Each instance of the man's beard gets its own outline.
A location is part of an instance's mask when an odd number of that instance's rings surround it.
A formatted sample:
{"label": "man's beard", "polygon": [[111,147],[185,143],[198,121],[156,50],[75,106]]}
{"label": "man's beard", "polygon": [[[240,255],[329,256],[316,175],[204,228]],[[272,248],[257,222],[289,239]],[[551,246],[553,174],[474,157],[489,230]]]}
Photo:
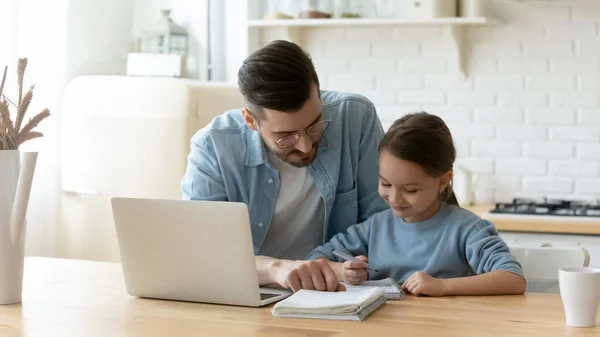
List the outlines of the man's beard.
{"label": "man's beard", "polygon": [[302,151],[294,150],[288,153],[284,157],[279,153],[277,153],[280,159],[293,166],[298,167],[305,167],[310,165],[316,159],[318,152],[318,143],[314,143],[310,153],[309,157],[297,160],[289,159],[290,155],[300,154],[304,154]]}

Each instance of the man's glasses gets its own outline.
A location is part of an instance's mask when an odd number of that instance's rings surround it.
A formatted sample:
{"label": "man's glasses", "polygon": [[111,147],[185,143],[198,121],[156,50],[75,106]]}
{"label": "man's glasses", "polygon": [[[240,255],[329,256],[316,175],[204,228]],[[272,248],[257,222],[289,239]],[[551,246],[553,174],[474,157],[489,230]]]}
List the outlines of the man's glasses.
{"label": "man's glasses", "polygon": [[[279,139],[275,144],[281,149],[285,149],[291,147],[297,143],[301,136],[300,132],[296,132]],[[306,134],[310,136],[316,136],[322,134],[328,127],[330,123],[330,120],[323,120],[309,127],[305,130]]]}

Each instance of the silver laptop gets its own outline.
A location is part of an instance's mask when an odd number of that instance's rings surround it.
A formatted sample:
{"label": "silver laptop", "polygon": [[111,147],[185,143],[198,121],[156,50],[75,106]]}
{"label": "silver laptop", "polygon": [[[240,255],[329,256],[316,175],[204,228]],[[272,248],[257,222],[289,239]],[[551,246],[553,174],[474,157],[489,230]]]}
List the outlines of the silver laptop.
{"label": "silver laptop", "polygon": [[281,300],[291,295],[291,291],[283,289],[260,288],[258,282],[247,206],[243,203],[204,201],[167,200],[128,198],[112,198],[111,201],[126,288],[129,295],[140,297],[258,307]]}

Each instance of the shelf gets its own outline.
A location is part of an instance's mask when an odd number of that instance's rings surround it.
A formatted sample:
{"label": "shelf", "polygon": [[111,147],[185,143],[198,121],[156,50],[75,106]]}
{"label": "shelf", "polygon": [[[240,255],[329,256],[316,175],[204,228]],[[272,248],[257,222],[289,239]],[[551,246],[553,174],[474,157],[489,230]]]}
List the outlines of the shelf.
{"label": "shelf", "polygon": [[366,27],[364,28],[386,26],[390,27],[397,26],[431,26],[435,25],[448,27],[456,52],[456,67],[461,74],[463,79],[467,77],[467,41],[465,37],[465,27],[480,25],[491,25],[500,24],[501,22],[495,19],[486,17],[476,17],[472,18],[462,17],[440,17],[442,18],[424,19],[380,18],[342,18],[320,19],[281,19],[259,20],[247,20],[247,28],[253,30],[259,30],[265,28],[276,28],[282,31],[286,39],[302,45],[302,30],[306,28],[329,27]]}
{"label": "shelf", "polygon": [[399,25],[479,25],[496,24],[500,22],[491,18],[481,17],[474,18],[452,17],[444,17],[432,19],[406,19],[394,18],[390,19],[374,18],[318,19],[284,19],[262,20],[249,20],[247,23],[249,27],[334,27],[357,26],[380,26],[384,25],[388,26]]}

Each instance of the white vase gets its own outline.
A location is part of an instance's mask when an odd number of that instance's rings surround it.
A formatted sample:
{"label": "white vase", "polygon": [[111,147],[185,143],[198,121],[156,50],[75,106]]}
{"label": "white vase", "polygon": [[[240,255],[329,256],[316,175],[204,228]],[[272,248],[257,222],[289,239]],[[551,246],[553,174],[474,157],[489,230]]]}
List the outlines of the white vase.
{"label": "white vase", "polygon": [[25,233],[25,216],[38,152],[21,152],[17,150],[0,150],[0,305],[17,303],[21,302],[23,273]]}

